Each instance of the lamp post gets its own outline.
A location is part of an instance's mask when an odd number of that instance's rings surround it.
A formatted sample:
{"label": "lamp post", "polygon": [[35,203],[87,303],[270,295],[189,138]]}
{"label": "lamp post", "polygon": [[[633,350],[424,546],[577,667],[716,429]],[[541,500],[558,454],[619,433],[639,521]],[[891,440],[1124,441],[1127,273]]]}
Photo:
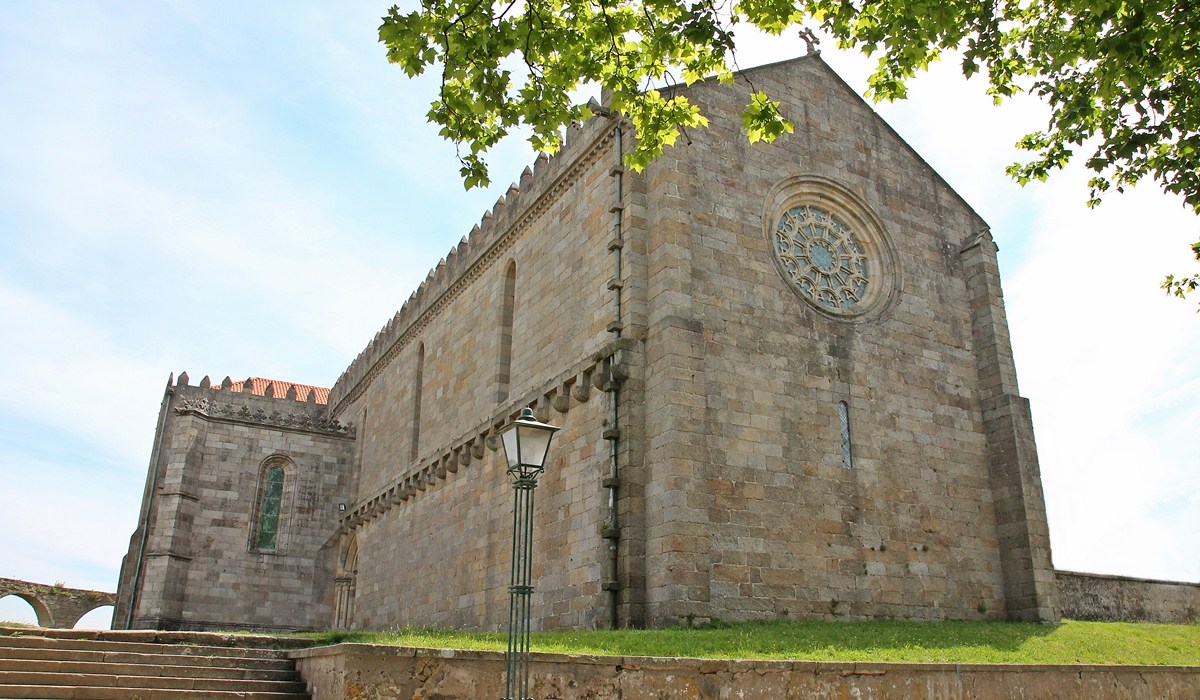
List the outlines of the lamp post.
{"label": "lamp post", "polygon": [[531,626],[533,498],[538,478],[542,472],[552,435],[560,428],[537,421],[531,409],[525,407],[517,419],[504,428],[501,433],[508,470],[514,489],[512,565],[509,590],[510,596],[510,609],[506,663],[506,692],[503,700],[529,700],[529,655]]}

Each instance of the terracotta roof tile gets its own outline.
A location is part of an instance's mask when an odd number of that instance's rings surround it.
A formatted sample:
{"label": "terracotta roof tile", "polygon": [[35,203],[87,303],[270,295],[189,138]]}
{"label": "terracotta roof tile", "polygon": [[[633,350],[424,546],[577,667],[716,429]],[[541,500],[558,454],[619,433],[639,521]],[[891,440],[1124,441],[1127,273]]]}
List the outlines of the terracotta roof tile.
{"label": "terracotta roof tile", "polygon": [[297,402],[309,402],[311,394],[315,399],[315,403],[323,405],[327,404],[330,389],[258,377],[251,377],[246,380],[234,381],[230,390],[239,393],[245,390],[247,381],[250,385],[250,392],[254,395],[265,397],[268,385],[272,387],[274,397],[281,398],[286,396],[289,389],[294,387]]}

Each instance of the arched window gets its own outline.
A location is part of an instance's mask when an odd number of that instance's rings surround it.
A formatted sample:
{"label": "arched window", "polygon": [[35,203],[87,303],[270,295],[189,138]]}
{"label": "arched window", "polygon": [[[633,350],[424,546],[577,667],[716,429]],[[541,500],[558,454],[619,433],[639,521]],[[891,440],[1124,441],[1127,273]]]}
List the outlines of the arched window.
{"label": "arched window", "polygon": [[837,404],[839,420],[842,461],[844,468],[853,468],[851,442],[851,430],[848,405],[844,400]]}
{"label": "arched window", "polygon": [[513,260],[506,268],[499,314],[498,356],[496,378],[496,403],[504,402],[509,396],[511,376],[511,359],[514,315],[516,284],[516,264]]}
{"label": "arched window", "polygon": [[290,462],[283,458],[274,457],[266,461],[261,469],[253,530],[251,540],[251,549],[261,552],[278,552],[282,548],[280,535],[282,531],[284,497]]}

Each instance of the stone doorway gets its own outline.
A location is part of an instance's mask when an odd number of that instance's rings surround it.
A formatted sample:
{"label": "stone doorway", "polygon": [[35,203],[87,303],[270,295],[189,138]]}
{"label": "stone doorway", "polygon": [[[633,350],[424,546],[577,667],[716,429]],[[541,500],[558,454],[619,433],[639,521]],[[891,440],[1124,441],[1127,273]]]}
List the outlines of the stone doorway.
{"label": "stone doorway", "polygon": [[354,603],[357,572],[358,548],[356,535],[350,534],[342,549],[342,554],[339,558],[337,574],[334,581],[334,612],[333,629],[351,629],[353,622]]}

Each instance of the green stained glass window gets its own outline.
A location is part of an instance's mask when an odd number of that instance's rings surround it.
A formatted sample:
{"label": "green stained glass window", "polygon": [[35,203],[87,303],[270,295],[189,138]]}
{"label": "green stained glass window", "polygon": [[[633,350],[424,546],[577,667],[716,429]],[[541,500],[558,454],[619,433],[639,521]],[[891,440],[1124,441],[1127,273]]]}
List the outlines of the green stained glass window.
{"label": "green stained glass window", "polygon": [[267,470],[263,490],[263,494],[260,508],[257,546],[259,550],[272,550],[276,548],[284,481],[284,471],[282,467],[272,466]]}

